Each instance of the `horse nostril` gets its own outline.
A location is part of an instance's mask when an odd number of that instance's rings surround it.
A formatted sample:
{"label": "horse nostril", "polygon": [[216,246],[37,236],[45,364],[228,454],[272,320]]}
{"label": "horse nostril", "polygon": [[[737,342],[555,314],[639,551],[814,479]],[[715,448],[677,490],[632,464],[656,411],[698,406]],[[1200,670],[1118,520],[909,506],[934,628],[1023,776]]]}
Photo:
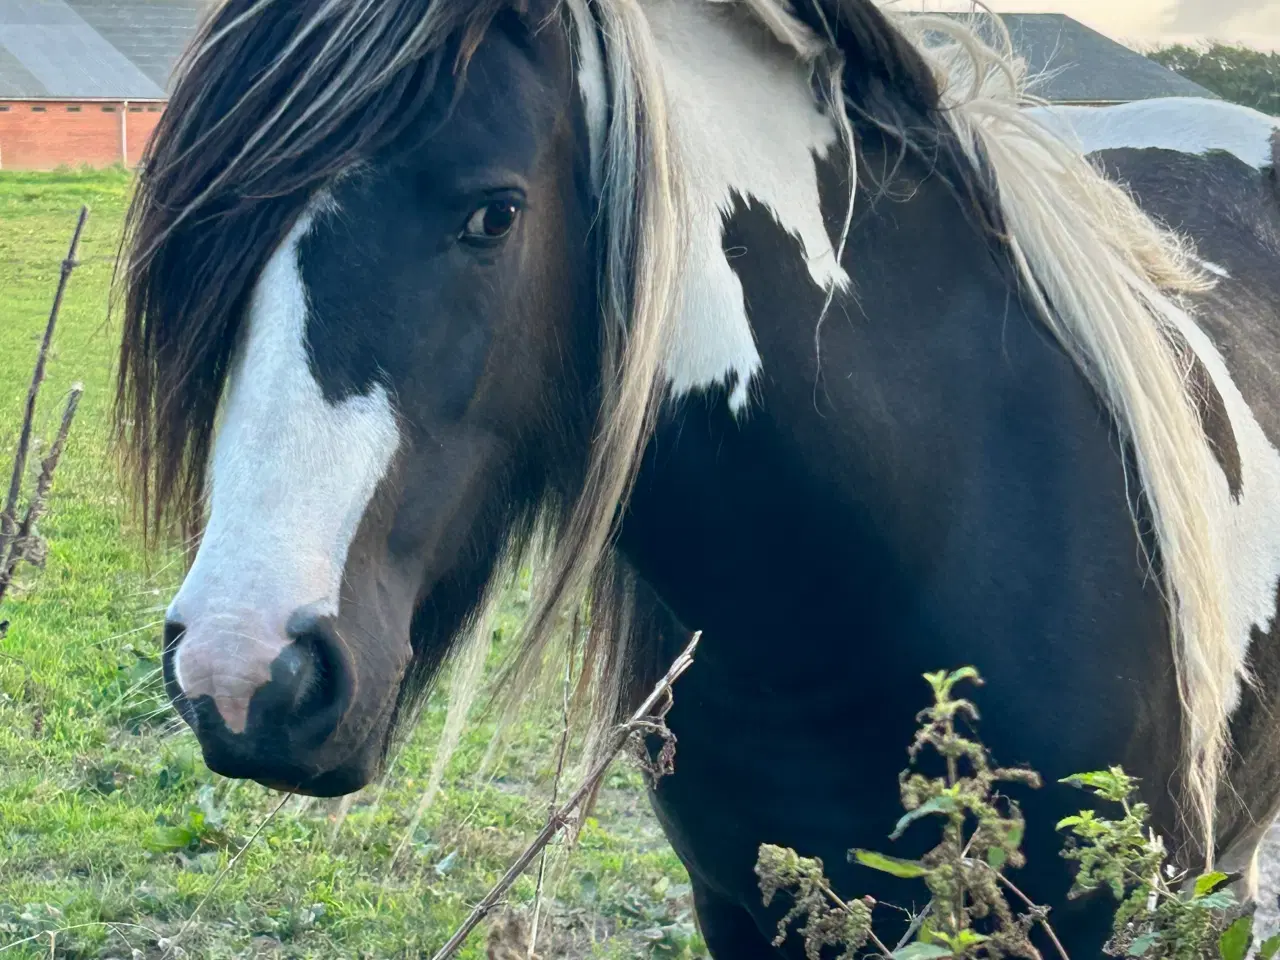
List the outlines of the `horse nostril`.
{"label": "horse nostril", "polygon": [[166,619],[164,626],[164,636],[163,651],[166,656],[172,656],[184,633],[186,628],[185,624],[180,621],[172,619]]}
{"label": "horse nostril", "polygon": [[289,691],[295,708],[312,691],[312,678],[318,671],[314,653],[310,646],[296,641],[279,654],[273,665],[273,682],[279,685],[281,689]]}
{"label": "horse nostril", "polygon": [[184,635],[186,627],[180,620],[166,619],[164,626],[162,653],[162,672],[166,685],[170,687],[170,696],[174,696],[177,691],[177,680],[175,670],[175,658],[177,649]]}
{"label": "horse nostril", "polygon": [[185,634],[186,624],[176,619],[167,619],[164,626],[161,666],[162,677],[168,697],[185,721],[194,727],[195,718],[178,677],[176,667],[176,653]]}
{"label": "horse nostril", "polygon": [[279,654],[272,666],[272,686],[279,691],[280,703],[292,716],[295,726],[295,734],[306,740],[321,742],[335,730],[349,702],[350,670],[341,644],[328,619],[300,613],[290,619],[286,631],[293,642]]}

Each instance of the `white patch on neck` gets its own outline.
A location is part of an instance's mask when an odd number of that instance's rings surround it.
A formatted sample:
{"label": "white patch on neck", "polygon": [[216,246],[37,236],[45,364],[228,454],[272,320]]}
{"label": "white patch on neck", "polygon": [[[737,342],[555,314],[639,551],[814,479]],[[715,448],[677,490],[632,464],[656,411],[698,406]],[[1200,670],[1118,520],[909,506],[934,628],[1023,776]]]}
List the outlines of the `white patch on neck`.
{"label": "white patch on neck", "polygon": [[285,628],[292,613],[306,606],[318,615],[336,615],[346,558],[364,513],[391,464],[399,442],[397,420],[385,387],[378,385],[368,393],[330,405],[312,373],[306,347],[308,304],[298,262],[298,244],[328,200],[321,200],[302,217],[264,267],[253,294],[243,338],[224,393],[211,461],[209,518],[195,562],[170,608],[170,618],[186,624],[187,632],[174,660],[179,683],[189,695],[209,694],[220,704],[234,701],[228,725],[241,727],[252,682],[270,679],[270,662],[290,641]]}
{"label": "white patch on neck", "polygon": [[1131,148],[1135,149],[1156,148],[1197,155],[1218,151],[1231,153],[1246,164],[1260,169],[1272,165],[1271,137],[1280,124],[1280,120],[1246,107],[1228,102],[1198,98],[1159,98],[1105,107],[1057,106],[1035,108],[1030,111],[1055,133],[1079,144],[1086,154],[1109,149]]}
{"label": "white patch on neck", "polygon": [[808,69],[795,55],[728,5],[651,0],[644,5],[657,46],[668,99],[670,129],[678,161],[685,173],[691,211],[688,257],[682,276],[684,304],[664,367],[674,396],[736,380],[729,402],[735,413],[747,405],[751,380],[762,366],[747,315],[742,286],[730,265],[723,245],[724,219],[734,209],[734,195],[765,205],[783,228],[801,241],[811,277],[823,290],[847,288],[850,279],[836,258],[821,212],[815,157],[825,157],[839,138],[834,122],[822,113],[810,87]]}

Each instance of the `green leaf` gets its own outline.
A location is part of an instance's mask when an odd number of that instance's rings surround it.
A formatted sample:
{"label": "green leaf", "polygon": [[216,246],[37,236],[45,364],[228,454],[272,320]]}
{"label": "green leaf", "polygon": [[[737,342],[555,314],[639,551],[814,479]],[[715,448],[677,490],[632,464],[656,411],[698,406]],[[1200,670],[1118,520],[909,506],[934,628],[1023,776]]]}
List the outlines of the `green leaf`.
{"label": "green leaf", "polygon": [[1140,957],[1145,955],[1149,951],[1151,947],[1158,943],[1160,939],[1158,933],[1148,933],[1137,938],[1132,942],[1126,952],[1126,956],[1135,957]]}
{"label": "green leaf", "polygon": [[955,798],[947,793],[932,798],[915,809],[908,812],[897,822],[894,831],[890,834],[889,839],[896,840],[900,838],[907,826],[919,819],[932,814],[948,814],[956,812],[958,808]]}
{"label": "green leaf", "polygon": [[1115,785],[1115,777],[1110,771],[1096,771],[1076,774],[1059,781],[1065,784],[1080,788],[1109,789]]}
{"label": "green leaf", "polygon": [[963,680],[972,680],[981,684],[981,679],[977,669],[971,666],[966,666],[953,671],[948,677],[946,682],[948,687],[952,687],[957,683]]}
{"label": "green leaf", "polygon": [[1004,866],[1007,861],[1007,855],[1005,850],[1000,847],[992,847],[987,850],[986,859],[987,863],[994,869],[998,871]]}
{"label": "green leaf", "polygon": [[930,917],[926,917],[921,925],[916,938],[917,942],[939,945],[945,945],[946,941],[937,930],[934,922],[934,918]]}
{"label": "green leaf", "polygon": [[1073,815],[1062,819],[1056,825],[1055,830],[1061,830],[1069,827],[1073,827],[1082,824],[1093,817],[1082,815]]}
{"label": "green leaf", "polygon": [[1117,802],[1125,800],[1133,791],[1136,780],[1126,774],[1121,767],[1114,767],[1108,770],[1079,773],[1058,781],[1080,789],[1089,788],[1102,798]]}
{"label": "green leaf", "polygon": [[1237,905],[1237,900],[1233,892],[1229,890],[1219,890],[1219,891],[1194,899],[1195,904],[1203,909],[1214,910],[1227,910]]}
{"label": "green leaf", "polygon": [[1246,916],[1239,918],[1224,931],[1219,940],[1219,949],[1223,960],[1245,960],[1252,938],[1252,917]]}
{"label": "green leaf", "polygon": [[1262,942],[1257,953],[1257,960],[1273,960],[1280,951],[1280,934],[1276,934]]}
{"label": "green leaf", "polygon": [[986,942],[989,938],[986,936],[970,929],[961,929],[958,933],[952,940],[952,944],[956,948],[956,952],[962,952],[968,948]]}
{"label": "green leaf", "polygon": [[856,849],[849,852],[852,860],[870,868],[901,878],[908,879],[922,877],[928,873],[928,869],[917,861],[901,859],[889,856],[873,851]]}
{"label": "green leaf", "polygon": [[892,953],[893,960],[940,960],[940,958],[949,958],[953,956],[953,952],[949,949],[939,945],[916,942]]}
{"label": "green leaf", "polygon": [[145,849],[158,853],[178,851],[187,848],[195,838],[195,834],[187,827],[162,826],[149,829],[144,835],[142,842]]}
{"label": "green leaf", "polygon": [[1228,874],[1221,872],[1212,872],[1199,876],[1195,883],[1194,892],[1195,896],[1200,897],[1211,893],[1216,889],[1225,881],[1229,879]]}
{"label": "green leaf", "polygon": [[1015,849],[1021,846],[1025,830],[1025,826],[1022,822],[1014,821],[1010,826],[1007,833],[1007,842],[1009,847]]}

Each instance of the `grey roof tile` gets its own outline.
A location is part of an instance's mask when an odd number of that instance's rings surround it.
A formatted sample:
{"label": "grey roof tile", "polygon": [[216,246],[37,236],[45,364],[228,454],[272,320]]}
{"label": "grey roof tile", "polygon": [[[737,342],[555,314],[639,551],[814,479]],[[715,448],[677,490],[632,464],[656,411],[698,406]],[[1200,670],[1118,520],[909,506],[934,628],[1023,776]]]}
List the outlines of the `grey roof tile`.
{"label": "grey roof tile", "polygon": [[[211,0],[0,0],[0,97],[42,96],[140,98],[163,97],[173,67]],[[1166,96],[1214,96],[1209,91],[1062,14],[1009,14],[1005,15],[1016,49],[1026,58],[1033,73],[1043,75],[1036,91],[1047,99],[1059,102],[1118,102]]]}
{"label": "grey roof tile", "polygon": [[139,69],[129,58],[89,25],[63,0],[0,0],[0,46],[32,76],[44,90],[39,95],[55,97],[122,97],[155,98],[163,96],[163,88]]}
{"label": "grey roof tile", "polygon": [[67,0],[68,4],[94,29],[129,59],[148,77],[166,91],[173,67],[209,4],[208,0]]}
{"label": "grey roof tile", "polygon": [[174,63],[191,36],[208,0],[0,0],[0,97],[51,97],[162,98]]}
{"label": "grey roof tile", "polygon": [[1162,97],[1217,97],[1205,88],[1063,14],[1006,14],[1003,18],[1010,31],[1015,49],[1027,60],[1030,71],[1041,78],[1034,90],[1038,95],[1056,102],[1123,102]]}
{"label": "grey roof tile", "polygon": [[15,56],[2,46],[0,46],[0,96],[19,97],[41,97],[47,94],[45,87]]}

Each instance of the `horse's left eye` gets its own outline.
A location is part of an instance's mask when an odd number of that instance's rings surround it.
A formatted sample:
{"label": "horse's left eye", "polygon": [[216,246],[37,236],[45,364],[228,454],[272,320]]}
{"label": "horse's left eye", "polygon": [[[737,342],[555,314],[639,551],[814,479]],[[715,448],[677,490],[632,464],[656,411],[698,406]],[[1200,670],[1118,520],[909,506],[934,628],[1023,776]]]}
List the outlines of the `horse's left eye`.
{"label": "horse's left eye", "polygon": [[514,227],[521,211],[518,201],[508,196],[490,202],[474,211],[469,217],[461,237],[466,242],[482,244],[491,244],[506,237]]}

